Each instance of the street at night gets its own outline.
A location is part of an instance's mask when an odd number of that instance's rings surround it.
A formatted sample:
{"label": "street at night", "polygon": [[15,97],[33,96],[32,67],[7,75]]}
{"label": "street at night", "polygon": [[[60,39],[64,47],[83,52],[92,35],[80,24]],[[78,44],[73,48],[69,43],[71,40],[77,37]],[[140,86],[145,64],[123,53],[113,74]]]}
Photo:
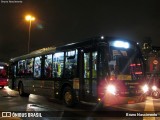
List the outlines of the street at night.
{"label": "street at night", "polygon": [[96,120],[160,120],[160,34],[160,13],[159,0],[136,0],[132,1],[126,0],[95,0],[79,1],[72,0],[68,1],[64,0],[0,0],[0,120],[36,120]]}
{"label": "street at night", "polygon": [[[66,120],[73,119],[79,119],[94,120],[92,119],[101,120],[108,118],[106,119],[120,120],[118,119],[127,120],[153,120],[157,120],[160,118],[158,117],[146,117],[134,116],[134,114],[136,114],[140,113],[144,111],[148,111],[145,113],[158,113],[156,114],[160,116],[160,112],[158,111],[160,108],[160,99],[153,99],[152,97],[148,97],[146,102],[139,103],[133,104],[120,105],[114,106],[107,108],[103,108],[103,110],[96,110],[95,106],[89,105],[87,105],[84,103],[73,108],[64,107],[61,102],[58,102],[48,98],[36,95],[30,94],[29,98],[25,97],[20,97],[17,92],[12,90],[7,87],[3,88],[5,89],[0,89],[0,97],[1,101],[0,106],[0,111],[20,113],[29,112],[37,112],[41,113],[42,118],[38,118],[34,117],[28,118],[22,117],[22,118],[14,116],[17,119],[39,119],[43,120],[62,119]],[[127,114],[123,114],[128,112],[130,117],[125,116],[123,116]],[[119,117],[113,117],[117,115]],[[98,112],[93,112],[93,111],[97,111]],[[119,114],[123,113],[122,114],[122,115]],[[110,113],[111,115],[108,114]]]}

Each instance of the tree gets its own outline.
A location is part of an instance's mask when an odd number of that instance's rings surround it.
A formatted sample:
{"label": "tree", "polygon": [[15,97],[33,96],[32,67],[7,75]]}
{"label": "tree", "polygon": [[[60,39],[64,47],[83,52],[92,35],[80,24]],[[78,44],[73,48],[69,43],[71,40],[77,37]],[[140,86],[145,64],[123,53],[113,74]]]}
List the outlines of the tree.
{"label": "tree", "polygon": [[152,51],[152,41],[151,37],[145,37],[142,43],[142,52],[145,60],[149,59],[148,58],[149,53]]}

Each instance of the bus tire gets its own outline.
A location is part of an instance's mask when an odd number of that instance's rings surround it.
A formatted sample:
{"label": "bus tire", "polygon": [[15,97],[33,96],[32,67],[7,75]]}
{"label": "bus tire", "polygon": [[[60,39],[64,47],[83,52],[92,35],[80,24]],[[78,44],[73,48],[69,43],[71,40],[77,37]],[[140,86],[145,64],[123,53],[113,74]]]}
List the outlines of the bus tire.
{"label": "bus tire", "polygon": [[75,97],[73,91],[74,90],[70,87],[65,87],[63,93],[63,98],[64,104],[68,107],[73,107],[75,104]]}
{"label": "bus tire", "polygon": [[3,87],[5,86],[1,86],[1,89],[5,88]]}

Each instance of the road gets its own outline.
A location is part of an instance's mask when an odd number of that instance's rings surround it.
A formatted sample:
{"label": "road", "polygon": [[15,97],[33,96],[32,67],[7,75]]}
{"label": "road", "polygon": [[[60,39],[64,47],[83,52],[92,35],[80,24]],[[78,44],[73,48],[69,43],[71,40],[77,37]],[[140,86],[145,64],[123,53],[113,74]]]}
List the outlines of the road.
{"label": "road", "polygon": [[[76,107],[72,108],[65,107],[61,101],[56,101],[53,99],[31,94],[29,97],[20,97],[17,92],[12,90],[7,87],[3,88],[5,89],[0,89],[0,111],[2,112],[11,112],[12,116],[12,118],[8,117],[3,118],[5,114],[3,113],[3,117],[0,118],[0,120],[5,119],[13,119],[13,116],[15,117],[14,119],[27,120],[31,120],[35,119],[40,120],[51,120],[55,119],[57,120],[61,119],[66,120],[71,120],[71,119],[75,120],[79,119],[80,120],[107,120],[105,119],[122,120],[156,120],[160,119],[160,117],[156,117],[155,118],[155,114],[160,116],[160,99],[153,99],[152,97],[148,97],[146,101],[141,103],[131,104],[121,105],[117,105],[110,107],[102,109],[97,109],[97,106],[89,105],[84,103],[82,104],[77,105]],[[154,115],[154,116],[148,117],[140,116],[144,115],[143,111],[148,114],[150,115]],[[33,113],[37,113],[38,114],[33,114]]]}

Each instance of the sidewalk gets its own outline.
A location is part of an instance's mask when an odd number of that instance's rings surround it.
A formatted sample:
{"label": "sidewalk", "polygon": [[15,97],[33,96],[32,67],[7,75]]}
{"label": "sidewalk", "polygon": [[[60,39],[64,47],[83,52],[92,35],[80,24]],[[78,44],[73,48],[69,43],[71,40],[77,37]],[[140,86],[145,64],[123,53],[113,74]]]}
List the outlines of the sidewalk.
{"label": "sidewalk", "polygon": [[5,89],[6,92],[7,93],[2,96],[8,97],[6,96],[10,97],[14,97],[19,96],[19,95],[18,91],[13,90],[8,87],[7,85],[4,89]]}

